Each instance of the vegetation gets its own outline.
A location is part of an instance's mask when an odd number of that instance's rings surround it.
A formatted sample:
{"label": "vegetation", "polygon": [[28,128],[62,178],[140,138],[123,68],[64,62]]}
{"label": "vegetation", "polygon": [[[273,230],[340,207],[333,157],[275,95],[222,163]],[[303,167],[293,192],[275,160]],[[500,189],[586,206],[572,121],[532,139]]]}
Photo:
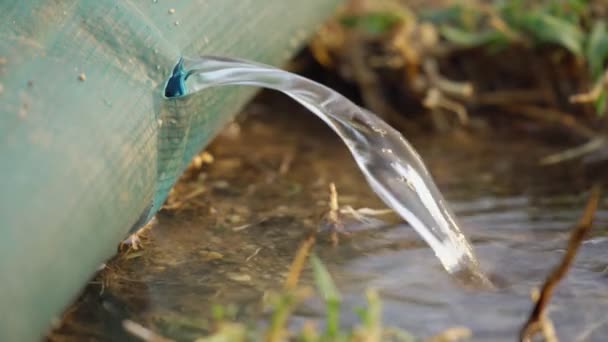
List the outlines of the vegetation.
{"label": "vegetation", "polygon": [[363,104],[398,125],[417,125],[423,118],[430,118],[430,125],[441,132],[457,126],[470,126],[472,114],[492,120],[521,120],[548,128],[558,128],[557,132],[582,143],[582,150],[546,159],[545,163],[559,162],[592,152],[605,145],[601,134],[606,128],[606,92],[608,74],[605,68],[608,57],[608,30],[605,18],[608,8],[599,1],[588,0],[438,1],[427,2],[388,0],[375,1],[352,0],[342,8],[336,18],[321,29],[311,45],[311,52],[318,63],[356,86]]}
{"label": "vegetation", "polygon": [[291,333],[286,327],[287,320],[294,310],[303,300],[311,295],[311,290],[307,288],[286,289],[279,293],[275,293],[269,296],[270,300],[271,314],[268,325],[262,329],[248,327],[244,324],[223,320],[226,318],[221,314],[215,316],[219,321],[216,333],[208,337],[198,339],[197,342],[236,341],[259,341],[264,340],[270,342],[289,340],[305,342],[342,341],[346,342],[365,341],[369,342],[378,341],[417,341],[414,337],[405,331],[394,328],[387,328],[382,326],[381,311],[381,302],[375,290],[367,290],[367,307],[358,309],[360,320],[359,325],[347,331],[340,326],[340,295],[328,271],[317,256],[312,255],[310,259],[317,291],[325,303],[325,328],[320,331],[311,323],[305,324],[299,332]]}

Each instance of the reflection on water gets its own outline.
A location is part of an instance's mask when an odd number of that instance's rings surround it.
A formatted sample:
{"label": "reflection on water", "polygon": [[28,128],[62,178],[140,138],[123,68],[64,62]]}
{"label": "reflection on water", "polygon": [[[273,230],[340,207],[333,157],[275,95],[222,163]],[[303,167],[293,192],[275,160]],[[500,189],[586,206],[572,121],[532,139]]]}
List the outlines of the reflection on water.
{"label": "reflection on water", "polygon": [[[150,239],[144,251],[115,260],[105,272],[103,291],[98,278],[88,286],[81,298],[68,310],[63,324],[52,333],[52,340],[127,339],[120,322],[127,317],[173,339],[192,340],[209,330],[210,309],[213,303],[233,304],[236,317],[243,320],[259,319],[262,293],[280,286],[295,251],[309,228],[318,225],[327,207],[327,184],[332,181],[337,185],[342,206],[382,208],[382,204],[369,189],[344,147],[330,131],[288,101],[272,99],[252,104],[238,137],[222,136],[211,147],[215,162],[182,184],[202,186],[206,189],[183,205],[181,210],[163,211],[158,217],[159,223],[149,234]],[[456,324],[472,328],[475,341],[513,341],[531,309],[529,291],[540,284],[550,269],[560,260],[571,227],[582,210],[591,181],[603,177],[599,166],[567,165],[540,168],[535,162],[553,149],[534,139],[452,135],[440,138],[421,135],[412,138],[441,189],[456,212],[468,237],[474,243],[482,268],[494,276],[499,288],[491,292],[459,286],[444,270],[431,251],[411,229],[404,229],[396,216],[381,217],[388,223],[379,228],[358,227],[335,248],[323,241],[315,248],[329,268],[344,297],[344,323],[355,322],[354,308],[364,304],[364,288],[376,287],[383,298],[385,323],[406,329],[419,336],[428,336]],[[604,341],[608,328],[608,280],[608,209],[604,200],[597,215],[594,230],[581,249],[572,270],[556,290],[549,312],[562,341]],[[296,313],[303,319],[315,319],[322,310],[319,300],[311,299]],[[310,282],[309,273],[301,281]]]}

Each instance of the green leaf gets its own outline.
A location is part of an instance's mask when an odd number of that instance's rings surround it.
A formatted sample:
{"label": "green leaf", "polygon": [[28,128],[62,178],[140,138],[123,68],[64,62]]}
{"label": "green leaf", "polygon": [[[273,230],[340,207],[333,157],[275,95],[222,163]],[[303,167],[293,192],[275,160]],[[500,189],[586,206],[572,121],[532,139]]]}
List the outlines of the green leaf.
{"label": "green leaf", "polygon": [[440,28],[440,32],[443,37],[449,41],[456,44],[467,47],[474,47],[489,44],[498,44],[502,42],[506,42],[508,38],[500,32],[495,30],[491,30],[476,32],[467,31],[454,27],[445,25]]}
{"label": "green leaf", "polygon": [[587,12],[589,7],[588,0],[552,0],[545,4],[545,6],[541,6],[541,10],[545,12],[573,23],[576,24],[581,21],[580,20]]}
{"label": "green leaf", "polygon": [[340,16],[339,20],[343,27],[344,26],[349,28],[353,28],[356,27],[359,20],[359,16],[351,15],[345,15],[341,17]]}
{"label": "green leaf", "polygon": [[602,117],[605,115],[607,100],[607,96],[606,91],[605,89],[601,91],[600,96],[596,100],[594,104],[595,109],[598,116]]}
{"label": "green leaf", "polygon": [[211,309],[213,319],[217,321],[221,321],[225,316],[225,310],[224,306],[218,304],[214,304]]}
{"label": "green leaf", "polygon": [[557,44],[567,49],[575,55],[583,55],[583,50],[584,34],[578,26],[561,18],[539,11],[535,11],[524,16],[520,22],[522,28],[528,32],[540,43],[550,43]]}
{"label": "green leaf", "polygon": [[341,299],[338,291],[328,271],[317,256],[311,254],[310,258],[313,270],[313,274],[317,288],[326,305],[326,328],[325,335],[330,341],[335,341],[341,338],[339,328],[339,312]]}
{"label": "green leaf", "polygon": [[310,257],[313,273],[315,284],[322,298],[326,301],[333,301],[340,302],[341,300],[340,295],[328,271],[321,261],[317,256],[313,254]]}
{"label": "green leaf", "polygon": [[363,322],[368,330],[374,330],[380,331],[382,323],[381,315],[382,307],[377,291],[372,289],[368,289],[366,295],[367,295],[368,307],[365,313],[364,317]]}
{"label": "green leaf", "polygon": [[346,15],[340,18],[340,21],[343,26],[354,28],[359,28],[369,33],[380,34],[386,32],[395,26],[402,18],[393,13],[385,12],[371,12],[361,15]]}
{"label": "green leaf", "polygon": [[591,75],[594,81],[601,77],[608,54],[608,32],[606,22],[601,20],[599,20],[594,23],[589,36],[586,51],[586,57],[588,62]]}
{"label": "green leaf", "polygon": [[418,18],[424,21],[429,21],[436,24],[450,22],[459,22],[462,15],[463,10],[462,5],[456,4],[446,7],[441,7],[429,9],[426,8],[422,9],[418,15]]}

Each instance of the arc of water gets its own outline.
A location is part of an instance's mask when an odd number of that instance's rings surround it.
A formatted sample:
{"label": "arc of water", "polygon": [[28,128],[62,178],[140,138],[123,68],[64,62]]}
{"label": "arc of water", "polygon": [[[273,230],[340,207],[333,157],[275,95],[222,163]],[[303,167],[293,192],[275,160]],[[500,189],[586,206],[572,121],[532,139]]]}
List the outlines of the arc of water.
{"label": "arc of water", "polygon": [[248,85],[269,88],[285,93],[315,114],[331,127],[346,144],[371,187],[380,198],[410,224],[430,246],[446,270],[451,273],[466,271],[478,274],[478,264],[472,249],[418,154],[400,133],[374,114],[358,106],[329,88],[300,76],[269,66],[232,58],[206,56],[195,59],[182,59],[177,65],[172,78],[167,81],[166,94],[179,96],[191,94],[206,88],[227,85]]}

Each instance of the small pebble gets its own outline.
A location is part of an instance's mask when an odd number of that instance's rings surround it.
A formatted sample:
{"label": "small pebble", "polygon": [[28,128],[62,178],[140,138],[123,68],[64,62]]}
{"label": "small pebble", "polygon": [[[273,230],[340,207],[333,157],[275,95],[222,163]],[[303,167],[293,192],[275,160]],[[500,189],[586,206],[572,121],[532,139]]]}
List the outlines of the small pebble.
{"label": "small pebble", "polygon": [[78,80],[83,81],[87,80],[86,79],[86,75],[83,73],[81,73],[80,75],[79,73]]}
{"label": "small pebble", "polygon": [[179,21],[175,21],[174,25],[175,23],[175,26],[177,26],[179,25]]}
{"label": "small pebble", "polygon": [[224,257],[223,254],[217,252],[211,251],[201,251],[200,254],[203,260],[205,261],[209,261],[214,260],[221,259]]}
{"label": "small pebble", "polygon": [[227,181],[223,180],[218,180],[213,183],[212,186],[215,189],[226,189],[230,187],[229,183]]}
{"label": "small pebble", "polygon": [[174,8],[170,8],[168,11],[169,14],[174,14],[175,13],[175,9]]}
{"label": "small pebble", "polygon": [[250,276],[246,274],[232,273],[228,273],[227,276],[230,279],[234,281],[241,282],[249,282],[251,281],[251,277]]}
{"label": "small pebble", "polygon": [[4,90],[4,88],[3,84],[0,83],[0,94],[2,94]]}
{"label": "small pebble", "polygon": [[228,220],[232,223],[239,223],[241,221],[241,217],[238,215],[237,214],[233,214],[228,217]]}
{"label": "small pebble", "polygon": [[204,151],[198,156],[200,156],[202,163],[211,164],[214,162],[214,158],[212,154],[206,151]]}

